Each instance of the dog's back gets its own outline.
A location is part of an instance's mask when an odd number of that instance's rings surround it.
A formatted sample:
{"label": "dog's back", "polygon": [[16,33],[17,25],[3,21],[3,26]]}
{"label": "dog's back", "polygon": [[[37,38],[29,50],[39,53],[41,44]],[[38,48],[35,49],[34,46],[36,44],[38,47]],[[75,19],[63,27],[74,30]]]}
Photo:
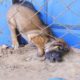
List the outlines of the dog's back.
{"label": "dog's back", "polygon": [[19,4],[14,4],[16,5],[13,5],[10,9],[8,13],[8,21],[12,23],[11,24],[15,25],[16,26],[17,26],[20,31],[25,30],[39,29],[37,28],[43,25],[42,24],[35,12],[28,8]]}
{"label": "dog's back", "polygon": [[44,45],[48,40],[48,36],[45,34],[50,32],[47,31],[49,30],[46,30],[41,33],[41,30],[45,29],[44,28],[44,26],[38,16],[36,12],[34,11],[36,10],[31,10],[33,9],[26,6],[21,5],[23,4],[17,4],[19,3],[12,5],[8,12],[8,22],[11,29],[11,33],[13,42],[13,44],[15,47],[16,49],[16,44],[18,44],[16,39],[15,41],[16,36],[17,37],[15,33],[15,29],[19,29],[18,30],[22,36],[25,36],[23,37],[29,41],[27,42],[31,42],[35,45],[36,45],[40,50],[41,48],[40,53],[43,54],[43,49],[41,49],[45,46]]}

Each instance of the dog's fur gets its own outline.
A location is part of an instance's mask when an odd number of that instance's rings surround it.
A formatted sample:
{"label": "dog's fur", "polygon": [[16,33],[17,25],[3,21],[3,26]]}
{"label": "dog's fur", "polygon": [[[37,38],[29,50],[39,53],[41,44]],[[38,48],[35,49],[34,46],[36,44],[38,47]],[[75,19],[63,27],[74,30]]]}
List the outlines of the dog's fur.
{"label": "dog's fur", "polygon": [[[8,23],[10,27],[12,40],[12,44],[14,48],[20,47],[19,46],[17,39],[16,30],[17,29],[18,29],[21,35],[25,37],[25,39],[29,40],[27,41],[32,43],[38,48],[38,52],[39,54],[37,55],[42,56],[44,53],[44,48],[43,50],[44,46],[48,40],[48,38],[46,34],[45,33],[41,33],[41,31],[39,27],[41,27],[43,30],[44,26],[41,22],[37,15],[33,16],[35,13],[35,11],[29,8],[19,4],[15,4],[13,5],[12,5],[8,12],[8,18],[7,16],[8,20]],[[46,30],[44,31],[47,33],[48,33]]]}
{"label": "dog's fur", "polygon": [[[12,40],[12,44],[14,48],[20,47],[19,46],[19,44],[17,40],[16,29],[18,29],[21,35],[25,37],[26,41],[27,39],[29,43],[33,43],[33,45],[35,45],[37,47],[38,51],[38,56],[43,56],[45,52],[48,53],[52,51],[54,50],[52,50],[53,46],[50,46],[55,44],[51,42],[53,42],[53,40],[45,33],[50,33],[48,32],[50,31],[46,30],[41,33],[41,29],[44,29],[45,26],[43,25],[38,16],[39,15],[33,15],[36,13],[35,10],[32,9],[28,7],[18,4],[13,4],[15,5],[12,5],[8,12],[8,18],[7,16],[9,26],[10,26]],[[49,48],[47,48],[49,49],[45,48],[48,44]],[[58,42],[60,41],[56,41],[56,43]],[[47,52],[45,51],[48,50]],[[63,42],[64,44],[64,41]]]}

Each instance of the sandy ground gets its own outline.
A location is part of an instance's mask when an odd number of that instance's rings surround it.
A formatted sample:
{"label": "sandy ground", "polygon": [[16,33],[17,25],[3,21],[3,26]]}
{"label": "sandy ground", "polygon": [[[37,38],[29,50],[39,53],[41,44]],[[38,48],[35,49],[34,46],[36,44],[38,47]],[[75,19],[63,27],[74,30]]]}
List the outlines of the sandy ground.
{"label": "sandy ground", "polygon": [[41,61],[41,58],[37,57],[36,55],[37,53],[36,48],[32,47],[29,45],[24,47],[23,47],[16,50],[9,49],[5,50],[2,50],[1,48],[0,53],[0,80],[48,80],[49,78],[60,77],[64,79],[65,80],[80,80],[80,50],[78,49],[74,49],[70,51],[70,53],[65,56],[64,57],[64,61],[60,63],[50,63],[49,61],[45,60],[46,61]]}

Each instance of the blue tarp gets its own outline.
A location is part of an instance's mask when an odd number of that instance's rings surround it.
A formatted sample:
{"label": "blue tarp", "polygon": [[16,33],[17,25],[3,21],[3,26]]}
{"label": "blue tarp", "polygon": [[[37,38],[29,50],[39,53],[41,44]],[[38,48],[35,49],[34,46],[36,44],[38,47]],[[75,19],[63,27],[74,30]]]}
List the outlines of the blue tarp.
{"label": "blue tarp", "polygon": [[39,0],[33,0],[33,2],[32,2],[37,10],[39,10],[42,5],[43,7],[43,4],[45,4],[43,8],[40,12],[42,13],[42,17],[41,17],[43,21],[49,25],[52,24],[50,27],[52,32],[56,37],[64,39],[68,44],[74,47],[80,48],[80,13],[79,15],[80,11],[80,4],[79,6],[80,0],[43,0],[37,1]]}
{"label": "blue tarp", "polygon": [[[40,16],[42,20],[43,20],[45,24],[49,25],[52,24],[51,27],[50,25],[51,30],[56,37],[59,37],[64,39],[69,45],[80,48],[79,44],[80,42],[80,32],[79,34],[80,30],[80,7],[79,2],[80,4],[80,0],[30,0],[28,1],[32,2],[36,9],[36,10],[40,10],[40,11],[41,15]],[[0,45],[4,44],[8,44],[6,45],[11,46],[11,37],[10,33],[6,19],[7,10],[8,10],[11,4],[11,0],[3,0],[2,4],[1,2],[0,5]],[[41,10],[40,9],[41,7],[42,6],[43,6]]]}
{"label": "blue tarp", "polygon": [[7,44],[5,45],[11,46],[11,38],[9,28],[7,22],[7,17],[6,19],[7,15],[7,12],[11,4],[11,0],[1,0],[0,3],[0,45]]}

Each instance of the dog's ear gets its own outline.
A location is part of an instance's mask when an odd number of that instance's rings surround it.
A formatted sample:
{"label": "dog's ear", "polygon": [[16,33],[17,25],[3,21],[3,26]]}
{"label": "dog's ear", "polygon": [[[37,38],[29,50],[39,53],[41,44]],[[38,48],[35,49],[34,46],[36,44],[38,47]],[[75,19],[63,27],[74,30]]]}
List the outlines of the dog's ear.
{"label": "dog's ear", "polygon": [[68,44],[65,44],[64,48],[65,46],[64,51],[65,52],[69,52],[70,50],[70,48]]}
{"label": "dog's ear", "polygon": [[61,49],[64,53],[69,52],[70,48],[69,46],[65,41],[61,40],[62,41],[59,41],[60,46],[61,44],[60,51]]}

